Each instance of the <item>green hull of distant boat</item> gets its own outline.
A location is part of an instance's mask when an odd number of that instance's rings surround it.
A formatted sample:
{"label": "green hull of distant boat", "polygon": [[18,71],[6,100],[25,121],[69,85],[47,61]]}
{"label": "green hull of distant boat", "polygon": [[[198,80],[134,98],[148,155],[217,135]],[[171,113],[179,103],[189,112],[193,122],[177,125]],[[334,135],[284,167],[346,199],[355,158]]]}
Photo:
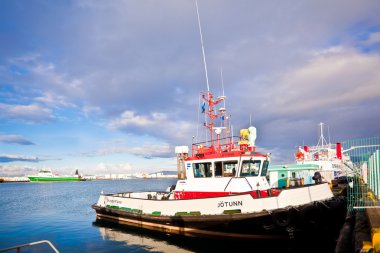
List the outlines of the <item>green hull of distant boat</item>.
{"label": "green hull of distant boat", "polygon": [[76,176],[70,177],[44,177],[32,176],[28,176],[29,180],[32,182],[46,182],[63,181],[81,181],[81,178],[79,177],[74,177]]}
{"label": "green hull of distant boat", "polygon": [[29,175],[27,176],[31,182],[47,182],[66,181],[81,181],[83,180],[80,175],[79,177],[78,171],[76,171],[75,175],[57,175],[52,173],[51,169],[41,169],[38,174],[34,175]]}

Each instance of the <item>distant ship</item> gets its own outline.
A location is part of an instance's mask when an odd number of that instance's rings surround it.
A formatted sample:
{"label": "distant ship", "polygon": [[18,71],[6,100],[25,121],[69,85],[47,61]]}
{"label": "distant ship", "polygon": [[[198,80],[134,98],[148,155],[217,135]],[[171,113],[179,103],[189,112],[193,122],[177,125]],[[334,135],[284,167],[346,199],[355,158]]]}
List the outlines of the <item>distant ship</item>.
{"label": "distant ship", "polygon": [[328,182],[346,175],[352,173],[353,164],[350,157],[347,153],[348,150],[343,150],[340,142],[333,144],[327,142],[324,136],[324,132],[323,127],[324,123],[320,123],[320,134],[318,144],[315,146],[309,146],[299,147],[295,155],[296,163],[300,165],[319,165],[319,171],[324,179]]}
{"label": "distant ship", "polygon": [[76,174],[71,176],[72,175],[59,175],[53,174],[51,170],[49,169],[41,169],[37,175],[29,175],[27,176],[31,182],[43,182],[62,181],[81,181],[82,179],[80,175],[78,175],[78,171],[76,171]]}

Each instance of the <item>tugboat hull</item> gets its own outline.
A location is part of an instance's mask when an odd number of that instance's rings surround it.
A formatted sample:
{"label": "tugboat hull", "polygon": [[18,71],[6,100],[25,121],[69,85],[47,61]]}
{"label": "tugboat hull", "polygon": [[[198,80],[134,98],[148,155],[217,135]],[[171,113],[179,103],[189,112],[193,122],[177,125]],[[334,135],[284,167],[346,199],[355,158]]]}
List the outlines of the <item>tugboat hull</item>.
{"label": "tugboat hull", "polygon": [[265,224],[272,221],[271,215],[267,212],[251,214],[237,214],[215,215],[189,216],[154,216],[139,214],[108,208],[100,207],[93,205],[92,207],[96,210],[97,216],[97,220],[102,220],[114,222],[125,225],[139,228],[157,231],[168,234],[173,234],[194,237],[198,237],[240,239],[287,239],[287,233],[280,228],[275,232],[264,229]]}
{"label": "tugboat hull", "polygon": [[[327,217],[332,216],[344,209],[345,204],[340,198],[332,197],[325,199],[316,199],[303,204],[273,208],[269,210],[263,210],[263,201],[280,204],[281,196],[287,190],[283,190],[282,194],[276,197],[269,197],[255,200],[250,194],[238,195],[219,198],[211,198],[192,200],[172,200],[140,199],[130,198],[128,193],[101,196],[97,204],[91,206],[96,212],[97,221],[108,221],[139,228],[157,231],[168,234],[173,234],[194,237],[208,237],[221,239],[225,238],[232,239],[289,239],[289,229],[306,230],[314,226],[322,226],[327,227],[335,225]],[[219,204],[219,213],[206,214],[202,208],[202,200],[211,203]],[[238,204],[232,207],[224,208],[222,202],[226,206]],[[176,207],[177,212],[171,210],[172,205]],[[247,211],[249,207],[257,211]],[[140,210],[132,207],[140,206]],[[321,184],[315,187],[322,188]]]}

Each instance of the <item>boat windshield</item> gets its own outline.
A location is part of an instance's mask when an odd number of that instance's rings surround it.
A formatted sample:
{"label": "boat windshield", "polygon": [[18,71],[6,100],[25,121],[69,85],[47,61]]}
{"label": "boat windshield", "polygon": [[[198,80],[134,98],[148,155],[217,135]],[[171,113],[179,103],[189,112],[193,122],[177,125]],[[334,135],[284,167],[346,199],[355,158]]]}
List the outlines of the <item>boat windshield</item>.
{"label": "boat windshield", "polygon": [[223,176],[226,177],[231,177],[235,176],[236,170],[237,172],[238,165],[238,161],[227,161],[223,162]]}
{"label": "boat windshield", "polygon": [[206,162],[204,163],[194,163],[193,165],[194,177],[197,178],[208,177],[212,177],[211,164],[210,162]]}
{"label": "boat windshield", "polygon": [[259,160],[245,160],[247,161],[243,161],[242,166],[241,172],[240,176],[244,177],[251,176],[257,176],[259,175],[259,171],[261,163],[261,161]]}
{"label": "boat windshield", "polygon": [[267,173],[269,165],[269,161],[267,160],[266,159],[263,163],[263,167],[261,172],[261,176],[267,176]]}
{"label": "boat windshield", "polygon": [[237,170],[238,165],[238,161],[236,160],[234,161],[219,161],[214,163],[215,169],[215,177],[234,177]]}

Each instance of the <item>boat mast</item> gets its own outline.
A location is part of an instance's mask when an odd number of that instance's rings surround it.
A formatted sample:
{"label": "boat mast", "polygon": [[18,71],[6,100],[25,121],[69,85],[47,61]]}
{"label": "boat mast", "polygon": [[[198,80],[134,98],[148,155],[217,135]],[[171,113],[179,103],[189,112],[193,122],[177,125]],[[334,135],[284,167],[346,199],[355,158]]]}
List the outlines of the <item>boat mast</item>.
{"label": "boat mast", "polygon": [[215,105],[224,100],[224,97],[218,97],[215,101],[213,98],[213,94],[209,91],[205,93],[203,93],[202,98],[207,102],[208,106],[208,111],[206,114],[208,115],[209,119],[209,124],[205,123],[205,127],[209,129],[210,133],[211,141],[211,147],[214,151],[214,127],[215,123],[214,121],[218,116],[219,115],[214,112],[214,105]]}
{"label": "boat mast", "polygon": [[207,91],[210,92],[209,82],[208,80],[208,76],[206,60],[205,55],[204,44],[203,39],[201,26],[200,17],[199,13],[197,0],[195,0],[197,15],[198,20],[198,24],[200,36],[201,44],[203,59],[204,66],[205,72],[206,81],[207,87]]}
{"label": "boat mast", "polygon": [[325,138],[324,139],[323,127],[324,123],[321,122],[319,123],[320,127],[320,135],[319,140],[317,146],[321,146],[321,148],[323,148],[325,144],[326,146],[327,144],[327,142]]}
{"label": "boat mast", "polygon": [[[222,91],[222,96],[225,97],[224,87],[223,72],[222,67],[221,69],[221,77]],[[224,99],[223,108],[226,108],[226,103]]]}
{"label": "boat mast", "polygon": [[221,115],[222,119],[221,126],[225,130],[224,133],[224,138],[227,139],[228,137],[229,131],[228,124],[228,120],[229,118],[226,113],[226,98],[224,90],[224,89],[223,71],[221,67],[221,75],[222,93],[222,97],[224,98],[223,103],[223,107],[219,109],[219,111]]}
{"label": "boat mast", "polygon": [[204,66],[206,81],[207,89],[207,93],[202,93],[202,98],[207,102],[208,106],[208,110],[207,114],[209,118],[209,124],[205,123],[205,126],[209,129],[210,133],[210,139],[211,137],[210,144],[211,142],[210,148],[214,151],[215,151],[214,140],[214,133],[213,133],[215,122],[214,124],[214,119],[218,117],[218,114],[214,113],[214,105],[215,105],[224,100],[225,97],[223,96],[214,101],[213,96],[210,90],[209,82],[208,77],[207,66],[205,54],[204,45],[201,26],[198,4],[197,0],[195,0],[197,14],[199,31],[200,36],[202,53]]}

